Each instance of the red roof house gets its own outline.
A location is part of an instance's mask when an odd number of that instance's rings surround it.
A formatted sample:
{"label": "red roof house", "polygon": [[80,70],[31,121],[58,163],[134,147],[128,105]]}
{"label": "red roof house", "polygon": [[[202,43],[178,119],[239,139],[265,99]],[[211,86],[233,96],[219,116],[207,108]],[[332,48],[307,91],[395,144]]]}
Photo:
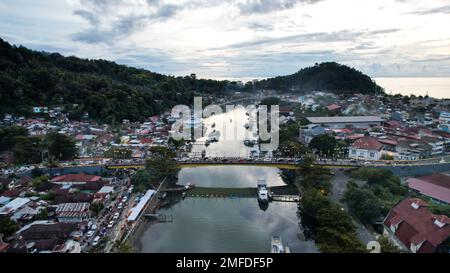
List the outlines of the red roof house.
{"label": "red roof house", "polygon": [[83,174],[69,174],[65,175],[57,176],[50,181],[55,184],[85,184],[91,182],[97,182],[101,180],[101,177],[99,176]]}
{"label": "red roof house", "polygon": [[427,208],[428,204],[423,200],[416,198],[408,198],[397,204],[388,214],[384,221],[384,235],[388,236],[396,245],[415,253],[430,253],[435,252],[440,245],[450,237],[450,218],[443,215],[435,215]]}
{"label": "red roof house", "polygon": [[421,194],[432,198],[438,201],[445,203],[450,204],[450,176],[442,174],[436,173],[434,174],[417,178],[409,178],[407,181],[409,188]]}
{"label": "red roof house", "polygon": [[369,160],[378,160],[382,157],[383,144],[376,139],[372,137],[368,136],[363,137],[358,139],[350,146],[349,151],[349,157],[352,158],[362,159]]}

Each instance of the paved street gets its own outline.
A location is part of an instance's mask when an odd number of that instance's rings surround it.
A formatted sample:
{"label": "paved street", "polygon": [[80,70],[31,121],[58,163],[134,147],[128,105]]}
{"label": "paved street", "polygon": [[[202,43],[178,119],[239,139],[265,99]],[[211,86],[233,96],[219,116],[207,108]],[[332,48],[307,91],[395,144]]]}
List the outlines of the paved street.
{"label": "paved street", "polygon": [[[335,174],[332,181],[333,186],[332,193],[330,197],[332,201],[340,204],[344,209],[348,211],[348,208],[346,204],[341,202],[340,198],[342,198],[344,193],[347,188],[347,183],[351,178],[346,175],[343,171],[336,170]],[[375,240],[375,236],[371,232],[366,229],[362,223],[357,220],[358,219],[353,218],[357,226],[357,231],[359,239],[365,244],[371,241]],[[365,183],[361,181],[357,181],[358,185],[362,186]]]}

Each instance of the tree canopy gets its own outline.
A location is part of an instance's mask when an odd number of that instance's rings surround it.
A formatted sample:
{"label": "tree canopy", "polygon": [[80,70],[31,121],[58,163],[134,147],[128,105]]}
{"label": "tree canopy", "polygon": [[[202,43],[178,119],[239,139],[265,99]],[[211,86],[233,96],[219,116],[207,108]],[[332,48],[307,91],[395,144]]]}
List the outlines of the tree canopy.
{"label": "tree canopy", "polygon": [[300,92],[319,91],[327,91],[343,93],[359,92],[366,94],[373,94],[383,92],[383,89],[379,86],[368,76],[353,68],[333,62],[324,62],[313,66],[302,69],[296,73],[286,76],[280,76],[260,81],[256,83],[256,86],[260,88],[273,89],[281,91],[287,91],[293,89]]}

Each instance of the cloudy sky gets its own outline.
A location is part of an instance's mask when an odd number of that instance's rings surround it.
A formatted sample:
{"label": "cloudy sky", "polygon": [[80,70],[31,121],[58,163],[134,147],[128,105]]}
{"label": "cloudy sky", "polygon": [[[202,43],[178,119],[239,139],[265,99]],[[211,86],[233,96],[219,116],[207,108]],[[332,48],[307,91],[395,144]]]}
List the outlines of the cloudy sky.
{"label": "cloudy sky", "polygon": [[24,45],[33,49],[91,58],[102,58],[133,66],[141,67],[157,72],[174,75],[183,75],[194,73],[203,78],[253,79],[289,74],[316,62],[335,61],[353,66],[372,76],[450,76],[450,0],[382,0],[372,1],[350,0],[38,0],[1,0],[0,5],[0,37],[11,43]]}

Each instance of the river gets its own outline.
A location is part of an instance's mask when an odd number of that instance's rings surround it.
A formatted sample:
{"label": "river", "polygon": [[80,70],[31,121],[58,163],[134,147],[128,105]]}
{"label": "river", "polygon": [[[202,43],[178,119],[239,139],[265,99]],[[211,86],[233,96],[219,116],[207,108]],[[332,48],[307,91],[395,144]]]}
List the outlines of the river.
{"label": "river", "polygon": [[[188,197],[160,210],[157,213],[173,216],[173,222],[159,223],[147,223],[135,244],[136,250],[140,252],[161,253],[176,252],[217,253],[227,252],[246,253],[250,252],[265,253],[270,252],[270,244],[272,236],[279,235],[285,244],[289,246],[292,252],[317,252],[314,242],[304,239],[297,214],[297,203],[271,202],[267,208],[261,209],[256,198],[222,198]],[[256,179],[266,179],[268,186],[277,186],[285,185],[278,168],[250,166],[213,166],[207,167],[185,168],[179,171],[178,180],[179,184],[193,183],[197,186],[206,187],[231,187],[235,188],[256,187]],[[242,140],[225,140],[222,133],[218,141],[206,147],[194,144],[192,153],[197,154],[204,150],[207,156],[247,156],[252,149],[244,145]],[[214,122],[216,130],[222,131],[223,126],[242,128],[249,119],[244,110],[235,110],[230,113],[221,114],[205,120],[209,133],[213,130],[211,126]]]}

